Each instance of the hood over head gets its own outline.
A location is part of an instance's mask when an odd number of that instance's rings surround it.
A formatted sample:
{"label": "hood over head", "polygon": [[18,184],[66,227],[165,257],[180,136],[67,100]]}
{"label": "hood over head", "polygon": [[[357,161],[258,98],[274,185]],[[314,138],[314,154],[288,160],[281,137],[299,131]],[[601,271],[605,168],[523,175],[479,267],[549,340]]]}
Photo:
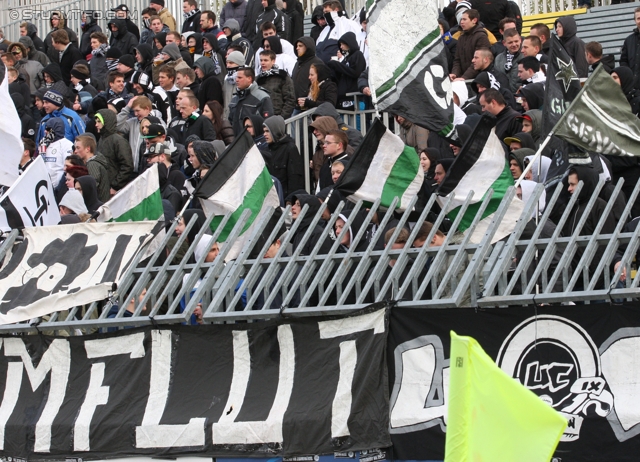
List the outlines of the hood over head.
{"label": "hood over head", "polygon": [[180,49],[176,43],[171,43],[164,46],[164,47],[162,51],[166,54],[172,59],[170,60],[176,61],[180,59],[181,57]]}
{"label": "hood over head", "polygon": [[531,109],[522,115],[527,118],[531,121],[532,127],[531,135],[535,143],[540,137],[540,134],[542,126],[542,110],[538,109]]}
{"label": "hood over head", "polygon": [[634,74],[633,70],[628,67],[620,66],[613,69],[612,73],[614,72],[617,74],[620,81],[621,88],[625,96],[632,92],[634,88]]}
{"label": "hood over head", "polygon": [[217,155],[215,150],[213,146],[210,142],[201,140],[199,141],[193,141],[192,148],[196,156],[201,164],[211,166],[215,162]]}
{"label": "hood over head", "polygon": [[530,148],[521,148],[513,151],[509,153],[509,159],[515,159],[518,163],[519,167],[523,170],[525,169],[524,161],[527,156],[535,155],[535,151]]}
{"label": "hood over head", "polygon": [[264,125],[268,128],[271,133],[274,143],[279,141],[283,139],[287,135],[286,130],[284,117],[277,115],[268,118],[264,121]]}
{"label": "hood over head", "polygon": [[240,33],[240,26],[237,20],[233,19],[227,19],[223,26],[223,30],[225,28],[229,28],[231,32],[231,37],[233,37],[238,34]]}
{"label": "hood over head", "polygon": [[588,202],[596,188],[599,180],[599,174],[592,166],[580,165],[575,165],[569,168],[568,175],[563,180],[565,187],[568,186],[568,176],[573,173],[577,174],[579,181],[583,181],[584,184],[581,190],[577,201],[582,204]]}
{"label": "hood over head", "polygon": [[264,123],[264,118],[259,115],[256,114],[245,117],[243,120],[243,122],[248,119],[252,122],[254,129],[254,139],[264,135],[263,125]]}
{"label": "hood over head", "polygon": [[52,11],[50,15],[49,23],[51,28],[53,28],[53,25],[52,20],[54,16],[57,16],[59,19],[58,29],[60,30],[65,28],[66,24],[66,20],[64,14],[60,11]]}
{"label": "hood over head", "polygon": [[335,119],[337,124],[339,125],[342,123],[342,119],[340,115],[332,104],[328,102],[326,102],[319,105],[316,110],[312,115],[313,120],[321,116],[327,116],[331,117]]}
{"label": "hood over head", "polygon": [[563,36],[558,38],[564,42],[575,36],[577,32],[577,25],[574,16],[565,16],[559,18],[555,21],[554,26],[560,23],[563,28]]}
{"label": "hood over head", "polygon": [[[529,200],[533,197],[537,183],[533,181],[529,180],[522,180],[520,184],[523,204],[526,206]],[[544,210],[546,203],[545,193],[543,192],[540,197],[538,201],[540,214],[542,214]],[[532,213],[532,217],[535,217],[537,211],[535,207]]]}
{"label": "hood over head", "polygon": [[147,65],[151,63],[153,59],[153,50],[150,44],[149,44],[143,43],[145,44],[140,44],[134,48],[139,52],[143,59],[143,61],[142,66]]}
{"label": "hood over head", "polygon": [[352,32],[348,32],[343,34],[338,41],[339,45],[343,43],[349,47],[349,52],[352,53],[359,51],[359,46],[355,34]]}
{"label": "hood over head", "polygon": [[8,48],[8,52],[10,52],[10,53],[14,51],[14,49],[19,49],[22,54],[24,60],[28,59],[29,56],[27,48],[20,42],[13,42]]}
{"label": "hood over head", "polygon": [[[308,60],[316,56],[316,44],[312,37],[305,36],[298,39],[294,45],[295,50],[298,42],[303,44],[306,48],[306,50],[302,57],[298,56],[298,60],[303,62]],[[296,55],[297,57],[297,52]]]}
{"label": "hood over head", "polygon": [[[544,183],[546,179],[547,173],[552,162],[550,158],[542,155],[535,160],[535,163],[531,170],[532,174],[532,181],[539,183]],[[534,156],[535,155],[525,156],[525,167],[533,160]]]}
{"label": "hood over head", "polygon": [[451,84],[452,90],[458,97],[460,103],[458,107],[463,107],[469,99],[468,88],[464,81],[452,81]]}
{"label": "hood over head", "polygon": [[311,20],[314,25],[318,26],[318,20],[322,18],[324,18],[323,6],[321,5],[317,5],[314,9],[313,11]]}
{"label": "hood over head", "polygon": [[83,213],[88,213],[82,194],[78,191],[74,189],[69,189],[65,194],[59,204],[61,206],[67,207],[70,210],[77,215]]}
{"label": "hood over head", "polygon": [[154,35],[154,41],[157,40],[163,48],[166,46],[166,32],[161,31],[160,33]]}
{"label": "hood over head", "polygon": [[197,234],[200,230],[206,221],[206,216],[201,209],[186,209],[182,217],[186,226],[192,220],[195,215],[196,222],[188,233],[187,235],[187,239],[190,244],[194,242]]}
{"label": "hood over head", "polygon": [[478,88],[477,89],[478,84],[486,88],[492,88],[500,91],[500,85],[493,75],[485,71],[478,74],[475,78],[471,84],[472,89],[477,93],[479,93]]}
{"label": "hood over head", "polygon": [[115,134],[117,129],[117,116],[112,110],[108,109],[100,109],[97,113],[101,118],[103,122],[103,127],[100,132],[102,136],[108,135]]}
{"label": "hood over head", "polygon": [[303,218],[298,228],[298,233],[306,231],[313,220],[314,217],[320,208],[321,204],[318,198],[314,195],[310,195],[303,190],[302,189],[298,195],[298,191],[293,193],[286,199],[291,201],[292,205],[297,199],[300,203],[302,209],[306,203],[309,208]]}
{"label": "hood over head", "polygon": [[520,95],[527,100],[530,109],[541,109],[543,105],[544,101],[544,83],[533,83],[526,86],[520,89]]}
{"label": "hood over head", "polygon": [[214,51],[219,52],[220,50],[220,46],[217,38],[215,34],[213,33],[207,33],[203,34],[203,41],[205,40],[210,44]]}
{"label": "hood over head", "polygon": [[45,131],[53,130],[54,136],[53,140],[54,142],[64,138],[65,136],[65,126],[64,121],[58,117],[54,117],[47,120],[45,124]]}
{"label": "hood over head", "polygon": [[271,36],[264,39],[264,40],[268,41],[269,44],[272,51],[277,55],[279,55],[283,53],[283,51],[280,37],[276,36]]}
{"label": "hood over head", "polygon": [[56,63],[49,63],[42,71],[43,73],[47,73],[52,78],[54,82],[57,82],[62,80],[62,75],[60,66]]}
{"label": "hood over head", "polygon": [[33,39],[36,35],[37,37],[38,30],[37,26],[34,24],[30,22],[27,22],[27,36],[28,36]]}
{"label": "hood over head", "polygon": [[36,52],[35,46],[31,38],[27,35],[28,36],[22,36],[19,38],[19,42],[26,48],[28,49],[28,54],[30,58],[34,56],[35,56]]}
{"label": "hood over head", "polygon": [[205,76],[205,77],[211,75],[215,74],[215,66],[211,58],[206,57],[202,57],[198,59],[194,64],[194,68],[200,68]]}
{"label": "hood over head", "polygon": [[[364,224],[367,214],[367,212],[363,210],[359,210],[356,214],[353,221],[350,226],[348,231],[350,235],[350,243],[347,247],[351,248],[351,246],[355,238]],[[361,237],[361,238],[355,250],[357,252],[362,252],[367,249],[368,243],[365,235]],[[339,217],[346,222],[353,213],[353,209],[348,210],[344,210],[340,213]]]}
{"label": "hood over head", "polygon": [[327,133],[332,130],[338,130],[338,125],[336,121],[333,117],[327,116],[320,116],[315,119],[310,125],[310,127],[315,128],[326,136]]}
{"label": "hood over head", "polygon": [[97,210],[103,203],[98,199],[97,192],[97,185],[96,181],[93,177],[89,175],[85,175],[74,180],[80,184],[85,205],[90,212]]}
{"label": "hood over head", "polygon": [[195,41],[195,48],[193,52],[195,54],[202,54],[203,52],[202,42],[203,40],[203,35],[200,33],[193,33],[187,39],[187,46],[190,40],[192,37]]}
{"label": "hood over head", "polygon": [[112,30],[112,34],[113,33],[116,38],[121,38],[128,32],[126,22],[124,19],[117,18],[111,19],[108,24],[110,30],[111,29],[111,25],[113,25],[117,28],[117,32]]}

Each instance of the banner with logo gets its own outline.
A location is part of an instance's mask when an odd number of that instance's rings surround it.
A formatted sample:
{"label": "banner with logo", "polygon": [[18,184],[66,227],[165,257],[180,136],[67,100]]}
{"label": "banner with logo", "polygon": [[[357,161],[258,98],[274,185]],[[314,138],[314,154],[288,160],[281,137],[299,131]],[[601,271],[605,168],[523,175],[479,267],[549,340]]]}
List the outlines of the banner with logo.
{"label": "banner with logo", "polygon": [[637,461],[640,450],[640,313],[637,306],[618,306],[607,303],[567,307],[523,307],[504,309],[455,309],[423,310],[394,308],[391,313],[388,352],[391,397],[390,402],[390,429],[393,446],[393,458],[399,460],[442,460],[444,456],[445,434],[447,425],[450,331],[475,338],[501,368],[539,396],[567,418],[569,423],[555,454],[556,462],[613,460],[618,461]]}
{"label": "banner with logo", "polygon": [[138,455],[169,457],[184,455],[244,457],[297,457],[301,460],[314,460],[314,455],[341,452],[353,458],[354,451],[389,446],[388,397],[385,351],[387,332],[386,306],[382,303],[352,316],[303,318],[252,323],[125,330],[118,333],[65,338],[38,335],[0,337],[2,353],[0,357],[0,456],[4,459],[106,459]]}

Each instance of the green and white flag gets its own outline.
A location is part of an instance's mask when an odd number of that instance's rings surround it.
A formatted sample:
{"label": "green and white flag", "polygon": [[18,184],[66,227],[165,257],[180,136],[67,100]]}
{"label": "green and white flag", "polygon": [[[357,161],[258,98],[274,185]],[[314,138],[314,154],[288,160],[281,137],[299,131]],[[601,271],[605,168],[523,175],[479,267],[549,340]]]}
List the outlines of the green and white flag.
{"label": "green and white flag", "polygon": [[373,99],[378,111],[385,111],[397,114],[422,127],[438,132],[444,136],[453,136],[453,104],[451,83],[448,74],[448,64],[445,48],[440,32],[437,5],[434,1],[398,0],[378,0],[367,3],[368,22],[369,66],[369,83],[371,87]]}
{"label": "green and white flag", "polygon": [[[479,222],[473,230],[471,242],[480,243],[509,187],[515,185],[501,142],[495,134],[494,122],[488,115],[483,115],[452,164],[438,190],[437,202],[443,208],[448,197],[452,198],[446,211],[450,219],[454,220],[460,212],[461,208],[470,192],[474,192],[470,203],[457,230],[463,232],[470,227],[485,197],[491,188],[493,192],[490,201]],[[522,201],[515,197],[492,239],[493,243],[512,233],[523,211]]]}
{"label": "green and white flag", "polygon": [[98,209],[99,215],[97,219],[98,222],[103,222],[152,221],[157,220],[163,216],[163,211],[161,195],[159,185],[159,178],[157,165],[153,165],[142,174],[122,189],[110,200]]}
{"label": "green and white flag", "polygon": [[418,155],[413,147],[406,146],[402,140],[385,127],[379,119],[375,119],[373,124],[341,175],[335,187],[344,197],[353,202],[364,201],[371,204],[380,197],[382,207],[389,208],[395,196],[400,199],[396,208],[400,211],[405,211],[413,197],[417,195],[422,185],[424,178],[424,174],[420,166]]}
{"label": "green and white flag", "polygon": [[229,243],[232,247],[226,257],[227,261],[237,258],[246,240],[250,236],[253,225],[264,212],[280,205],[279,198],[272,179],[261,153],[255,145],[251,135],[245,130],[225,151],[212,167],[194,192],[194,196],[200,199],[204,211],[207,216],[215,215],[210,225],[211,230],[215,232],[227,213],[231,213],[231,216],[218,238],[218,242],[226,243],[229,236],[244,211],[248,209],[252,212],[240,235],[235,241]]}
{"label": "green and white flag", "polygon": [[553,129],[555,135],[570,143],[590,151],[609,155],[626,156],[640,156],[640,120],[632,113],[630,105],[621,88],[605,70],[602,66],[598,66],[575,99]]}

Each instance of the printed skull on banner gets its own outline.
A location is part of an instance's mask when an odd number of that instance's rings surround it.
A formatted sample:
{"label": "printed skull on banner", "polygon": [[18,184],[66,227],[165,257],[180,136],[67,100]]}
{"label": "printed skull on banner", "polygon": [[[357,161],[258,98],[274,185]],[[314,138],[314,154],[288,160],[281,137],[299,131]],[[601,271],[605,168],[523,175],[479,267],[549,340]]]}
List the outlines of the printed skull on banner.
{"label": "printed skull on banner", "polygon": [[[637,398],[640,389],[640,355],[635,354],[640,348],[640,328],[617,329],[598,349],[588,333],[579,325],[563,317],[550,315],[541,315],[527,319],[513,329],[501,344],[496,362],[505,372],[515,378],[568,419],[568,426],[560,441],[566,442],[577,441],[585,418],[606,418],[619,441],[625,441],[640,434],[640,403]],[[425,335],[398,345],[394,350],[395,380],[391,395],[390,433],[395,434],[410,433],[438,426],[446,432],[447,418],[447,398],[449,381],[449,359],[445,359],[442,341],[437,335]]]}

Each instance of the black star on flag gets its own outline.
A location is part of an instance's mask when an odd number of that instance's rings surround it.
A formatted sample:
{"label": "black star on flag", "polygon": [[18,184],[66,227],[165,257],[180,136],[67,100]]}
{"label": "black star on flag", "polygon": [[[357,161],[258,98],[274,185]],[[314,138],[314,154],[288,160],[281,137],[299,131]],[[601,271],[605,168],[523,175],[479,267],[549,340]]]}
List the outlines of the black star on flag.
{"label": "black star on flag", "polygon": [[555,73],[555,80],[563,82],[565,92],[568,92],[572,81],[576,80],[580,81],[575,71],[574,64],[570,58],[568,63],[564,61],[558,57],[556,57],[558,67],[560,70]]}

